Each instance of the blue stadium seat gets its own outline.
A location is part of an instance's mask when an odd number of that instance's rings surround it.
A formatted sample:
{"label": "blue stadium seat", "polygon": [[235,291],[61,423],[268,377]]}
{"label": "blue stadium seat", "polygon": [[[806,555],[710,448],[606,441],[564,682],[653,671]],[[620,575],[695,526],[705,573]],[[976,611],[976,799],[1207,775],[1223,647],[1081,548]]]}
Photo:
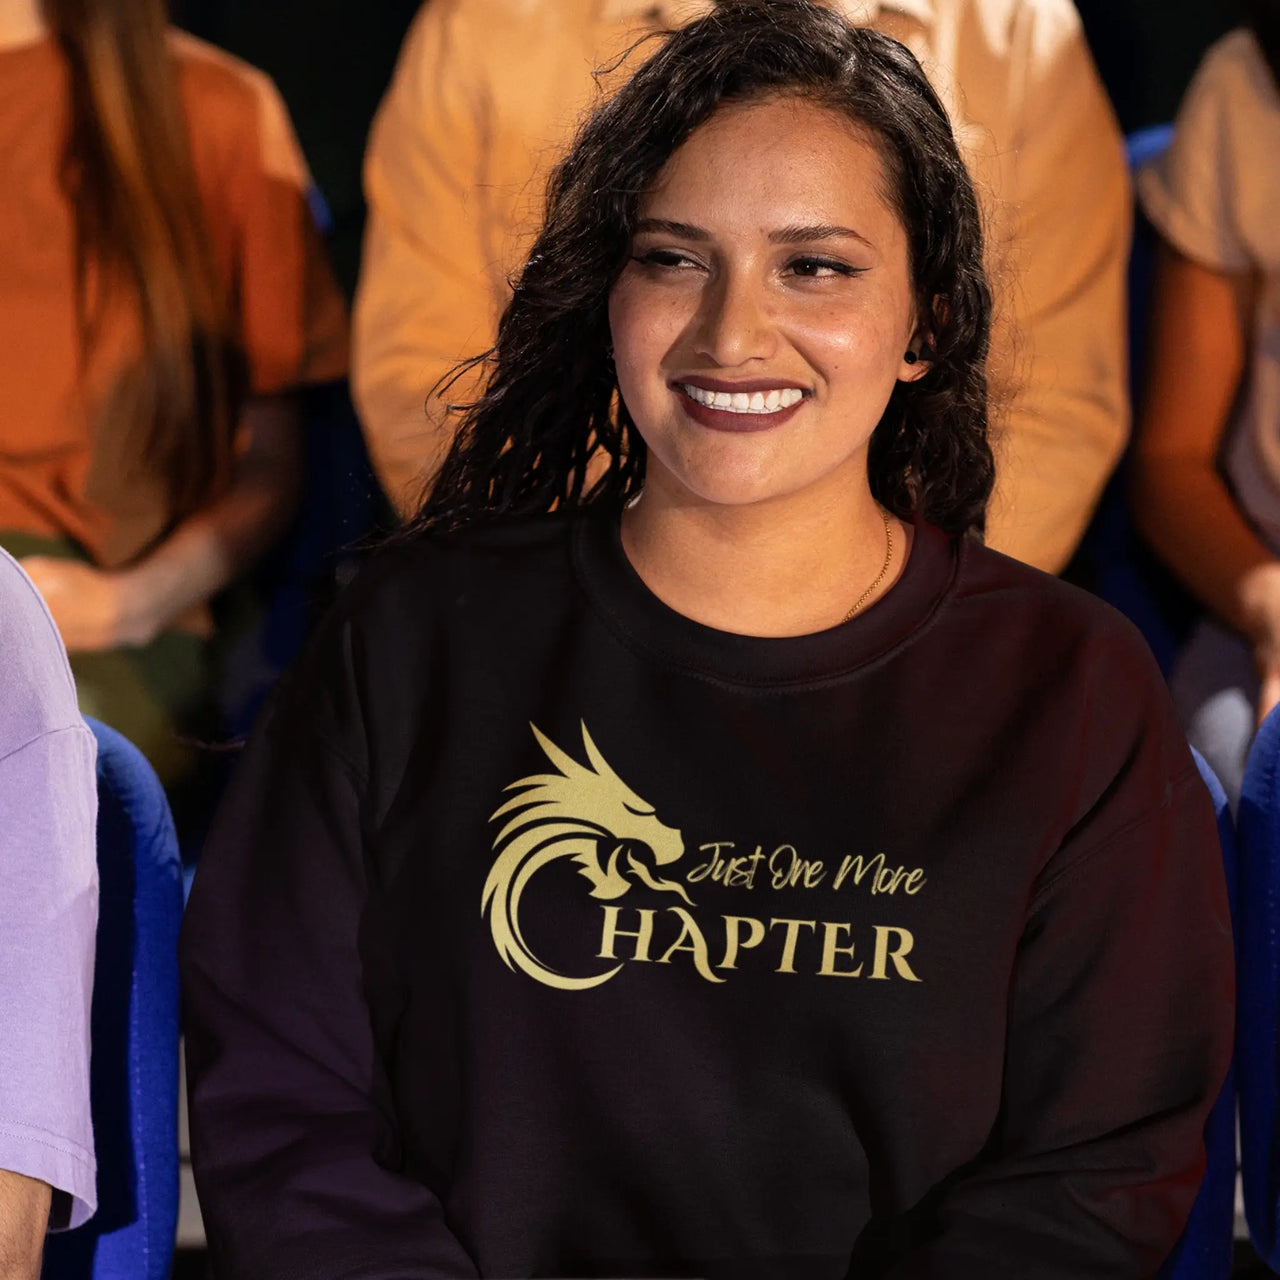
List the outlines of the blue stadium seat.
{"label": "blue stadium seat", "polygon": [[128,740],[105,724],[87,721],[97,739],[99,809],[97,831],[100,902],[91,1021],[91,1101],[97,1160],[98,1214],[82,1227],[48,1238],[43,1275],[48,1280],[167,1280],[172,1263],[178,1207],[177,1087],[179,1023],[177,945],[182,906],[181,871],[177,841],[166,797],[150,765]]}
{"label": "blue stadium seat", "polygon": [[[224,731],[229,738],[243,737],[248,732],[267,693],[301,647],[311,627],[353,571],[376,526],[386,519],[385,501],[371,467],[345,381],[307,388],[302,395],[305,450],[305,468],[298,512],[289,531],[255,569],[249,582],[257,603],[251,625],[230,642],[222,658],[219,701]],[[233,618],[230,630],[239,630]]]}
{"label": "blue stadium seat", "polygon": [[1240,1097],[1242,1170],[1245,1210],[1254,1247],[1270,1268],[1280,1268],[1280,1132],[1277,1128],[1278,1113],[1280,1018],[1280,707],[1267,716],[1248,755],[1238,815],[1240,866],[1239,962],[1237,1056]]}
{"label": "blue stadium seat", "polygon": [[[1234,1062],[1205,1127],[1207,1162],[1204,1178],[1180,1243],[1159,1274],[1159,1280],[1224,1280],[1231,1275],[1233,1260],[1234,1197],[1237,1171],[1236,1125],[1236,1076]],[[1235,834],[1225,791],[1200,753],[1193,751],[1196,763],[1214,801],[1233,925],[1238,929],[1239,915],[1238,862]]]}
{"label": "blue stadium seat", "polygon": [[[1111,603],[1134,622],[1147,640],[1163,672],[1167,675],[1200,609],[1163,564],[1142,544],[1133,527],[1128,504],[1129,468],[1127,453],[1103,493],[1098,509],[1065,576]],[[1128,271],[1130,372],[1130,398],[1136,412],[1145,377],[1145,359],[1156,233],[1138,209],[1135,219]],[[1174,127],[1165,124],[1138,131],[1126,140],[1129,165],[1133,173],[1168,147]]]}

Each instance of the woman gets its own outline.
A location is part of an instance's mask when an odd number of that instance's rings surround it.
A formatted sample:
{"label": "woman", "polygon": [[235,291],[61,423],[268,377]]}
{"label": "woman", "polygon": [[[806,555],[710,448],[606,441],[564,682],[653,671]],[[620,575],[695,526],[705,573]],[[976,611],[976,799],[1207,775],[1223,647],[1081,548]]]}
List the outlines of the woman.
{"label": "woman", "polygon": [[983,367],[989,314],[976,203],[943,111],[907,50],[802,0],[727,3],[672,37],[587,125],[553,181],[546,223],[502,322],[488,382],[412,531],[350,591],[256,734],[196,882],[183,938],[194,1159],[218,1276],[1150,1276],[1176,1240],[1201,1170],[1201,1128],[1231,1052],[1231,953],[1212,814],[1152,663],[1129,627],[1089,598],[978,545],[990,474]]}
{"label": "woman", "polygon": [[1137,452],[1135,514],[1143,533],[1213,615],[1198,624],[1172,676],[1174,696],[1192,741],[1208,758],[1235,804],[1255,726],[1280,699],[1280,221],[1280,0],[1250,0],[1251,25],[1228,34],[1206,54],[1179,112],[1173,143],[1166,154],[1138,177],[1139,197],[1162,238],[1152,309],[1151,372]]}
{"label": "woman", "polygon": [[301,382],[340,376],[345,363],[345,319],[307,213],[305,172],[284,108],[261,73],[167,28],[159,0],[0,0],[0,231],[6,247],[0,288],[0,543],[18,557],[45,597],[72,656],[83,708],[133,737],[172,786],[192,765],[177,735],[200,729],[211,695],[209,601],[249,566],[287,523],[296,491],[299,442],[295,390]]}

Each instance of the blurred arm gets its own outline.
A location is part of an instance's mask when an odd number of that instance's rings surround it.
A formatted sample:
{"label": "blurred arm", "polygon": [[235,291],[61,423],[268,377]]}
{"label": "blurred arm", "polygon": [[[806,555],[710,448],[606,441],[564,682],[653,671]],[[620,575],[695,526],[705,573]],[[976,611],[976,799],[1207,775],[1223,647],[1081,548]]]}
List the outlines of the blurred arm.
{"label": "blurred arm", "polygon": [[12,1172],[0,1170],[0,1280],[39,1280],[44,1239],[48,1223],[51,1201],[51,1188],[43,1182]]}
{"label": "blurred arm", "polygon": [[286,528],[297,505],[301,467],[301,441],[297,401],[290,395],[253,397],[242,412],[238,454],[233,480],[225,493],[178,526],[171,535],[138,564],[120,572],[122,592],[121,640],[125,643],[146,643],[190,607],[203,604],[247,570]]}
{"label": "blurred arm", "polygon": [[[404,517],[418,505],[425,482],[442,460],[453,437],[443,398],[431,391],[462,358],[482,352],[492,344],[499,308],[505,301],[505,285],[497,259],[487,131],[480,128],[484,99],[478,54],[451,0],[433,0],[422,10],[406,40],[392,84],[373,124],[364,170],[369,217],[354,315],[352,389],[374,468],[397,512]],[[467,400],[477,386],[474,379],[456,385],[447,400]]]}
{"label": "blurred arm", "polygon": [[1015,353],[1012,362],[993,361],[993,393],[1013,395],[1005,414],[994,413],[998,469],[987,529],[988,545],[1050,572],[1060,572],[1074,552],[1126,441],[1129,424],[1125,323],[1125,280],[1133,211],[1123,142],[1074,15],[1044,12],[1023,36],[1026,89],[1011,194],[1011,244],[990,246],[993,260],[1011,259],[1010,280],[993,282],[1000,302],[996,346]]}
{"label": "blurred arm", "polygon": [[252,398],[243,413],[238,438],[238,452],[232,482],[225,493],[183,522],[150,553],[126,569],[104,570],[71,559],[30,556],[21,562],[50,609],[67,649],[72,652],[143,646],[239,577],[287,526],[296,504],[301,457],[296,405],[290,396]]}
{"label": "blurred arm", "polygon": [[[1150,544],[1206,606],[1252,641],[1265,684],[1280,681],[1280,565],[1245,518],[1219,472],[1217,459],[1246,363],[1247,324],[1254,281],[1249,274],[1210,270],[1163,244],[1158,264],[1153,305],[1151,372],[1135,459],[1132,506],[1139,529]],[[1264,689],[1264,710],[1276,700],[1276,694]]]}
{"label": "blurred arm", "polygon": [[1245,363],[1244,309],[1249,285],[1248,277],[1226,275],[1200,265],[1162,244],[1158,263],[1152,309],[1151,369],[1135,456],[1133,499],[1135,518],[1144,537],[1199,597],[1235,629],[1249,630],[1239,588],[1250,571],[1273,562],[1273,557],[1243,517],[1218,470],[1216,460]]}

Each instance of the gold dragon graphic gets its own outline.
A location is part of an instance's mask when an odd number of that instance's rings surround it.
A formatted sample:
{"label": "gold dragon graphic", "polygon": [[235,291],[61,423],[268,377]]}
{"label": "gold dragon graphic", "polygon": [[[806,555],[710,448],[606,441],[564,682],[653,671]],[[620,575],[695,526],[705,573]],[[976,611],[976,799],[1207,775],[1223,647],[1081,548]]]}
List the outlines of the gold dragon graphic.
{"label": "gold dragon graphic", "polygon": [[531,723],[532,732],[556,772],[529,775],[504,788],[515,794],[496,810],[489,822],[507,819],[492,843],[496,856],[483,889],[481,913],[488,913],[494,943],[504,962],[544,984],[569,991],[596,987],[614,976],[622,965],[592,976],[574,977],[559,973],[538,961],[524,938],[519,919],[521,898],[533,876],[551,863],[570,859],[591,885],[590,897],[607,901],[621,898],[633,885],[627,873],[652,890],[675,893],[692,905],[682,885],[659,877],[635,854],[642,848],[650,851],[655,868],[676,862],[685,853],[681,833],[659,821],[653,807],[629,788],[604,759],[582,722],[581,729],[588,766],[580,763],[554,744]]}

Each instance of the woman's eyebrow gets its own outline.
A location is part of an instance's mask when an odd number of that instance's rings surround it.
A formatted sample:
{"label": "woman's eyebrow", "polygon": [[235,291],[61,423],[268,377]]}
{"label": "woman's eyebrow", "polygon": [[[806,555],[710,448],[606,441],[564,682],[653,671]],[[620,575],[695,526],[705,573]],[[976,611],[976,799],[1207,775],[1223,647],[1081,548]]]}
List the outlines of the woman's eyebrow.
{"label": "woman's eyebrow", "polygon": [[[785,227],[769,234],[770,242],[778,244],[794,244],[840,238],[852,238],[874,249],[872,243],[862,234],[851,228],[830,224],[808,224]],[[650,233],[661,233],[692,241],[708,241],[711,237],[708,231],[694,225],[662,218],[646,218],[638,221],[635,228],[635,234]]]}
{"label": "woman's eyebrow", "polygon": [[665,219],[646,218],[638,221],[634,233],[659,232],[690,240],[703,241],[710,239],[710,234],[706,230],[692,225]]}
{"label": "woman's eyebrow", "polygon": [[772,243],[783,244],[794,244],[838,238],[854,238],[870,248],[875,248],[865,236],[850,228],[827,224],[813,224],[786,227],[769,234],[769,239]]}

